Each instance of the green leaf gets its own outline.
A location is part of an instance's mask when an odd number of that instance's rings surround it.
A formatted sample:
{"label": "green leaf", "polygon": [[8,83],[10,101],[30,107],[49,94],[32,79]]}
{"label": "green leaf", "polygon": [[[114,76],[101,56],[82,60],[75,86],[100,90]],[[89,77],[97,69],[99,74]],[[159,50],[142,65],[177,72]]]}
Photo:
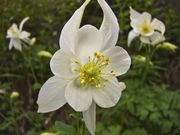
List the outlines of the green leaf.
{"label": "green leaf", "polygon": [[148,135],[147,131],[143,129],[137,128],[136,129],[130,130],[125,130],[122,135]]}
{"label": "green leaf", "polygon": [[58,132],[60,132],[60,135],[75,135],[75,131],[76,132],[74,127],[71,126],[66,124],[59,121],[56,121],[55,123],[55,127]]}
{"label": "green leaf", "polygon": [[101,124],[103,123],[98,123],[97,126],[97,135],[119,135],[119,134],[122,129],[122,127],[118,125],[115,125],[106,127],[103,125]]}

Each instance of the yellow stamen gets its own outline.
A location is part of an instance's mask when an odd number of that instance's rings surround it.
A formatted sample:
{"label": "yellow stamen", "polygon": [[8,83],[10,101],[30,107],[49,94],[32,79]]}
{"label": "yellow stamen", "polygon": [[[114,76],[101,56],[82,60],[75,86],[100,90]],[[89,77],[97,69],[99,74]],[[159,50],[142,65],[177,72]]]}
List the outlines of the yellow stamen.
{"label": "yellow stamen", "polygon": [[105,87],[106,83],[109,80],[104,79],[105,76],[114,76],[115,74],[114,70],[108,73],[108,72],[103,71],[108,65],[109,67],[109,58],[104,55],[104,54],[99,52],[95,52],[94,54],[94,58],[91,60],[89,56],[87,64],[81,65],[79,61],[75,61],[75,63],[79,66],[79,70],[75,69],[74,71],[78,72],[80,80],[82,86],[89,86],[99,88]]}
{"label": "yellow stamen", "polygon": [[152,32],[153,31],[153,27],[150,22],[149,22],[146,20],[143,21],[143,22],[139,27],[140,32],[143,34],[147,34]]}

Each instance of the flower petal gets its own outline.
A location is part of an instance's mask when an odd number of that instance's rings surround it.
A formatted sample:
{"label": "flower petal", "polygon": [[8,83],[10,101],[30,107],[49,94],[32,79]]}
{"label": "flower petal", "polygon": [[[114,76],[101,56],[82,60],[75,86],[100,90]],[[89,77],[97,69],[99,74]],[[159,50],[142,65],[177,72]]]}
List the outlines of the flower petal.
{"label": "flower petal", "polygon": [[115,72],[116,76],[117,76],[121,75],[125,73],[129,70],[131,63],[131,59],[129,55],[126,50],[125,51],[122,47],[116,46],[117,47],[113,47],[109,49],[104,52],[105,56],[109,57],[110,61],[109,62],[110,67],[112,67],[112,68]]}
{"label": "flower petal", "polygon": [[115,15],[112,10],[106,2],[105,0],[98,0],[98,2],[100,5],[103,11],[104,15],[103,21],[101,27],[100,26],[100,31],[103,35],[104,45],[102,46],[102,50],[104,50],[108,48],[116,45],[118,39],[119,31],[119,26],[118,21]]}
{"label": "flower petal", "polygon": [[159,30],[157,31],[161,32],[162,36],[165,32],[165,24],[161,21],[155,18],[154,20],[153,18],[152,24],[155,30]]}
{"label": "flower petal", "polygon": [[128,47],[129,47],[131,43],[134,39],[135,38],[140,35],[133,30],[131,30],[128,35]]}
{"label": "flower petal", "polygon": [[65,92],[65,97],[68,103],[75,111],[80,112],[88,110],[90,106],[92,103],[92,95],[89,88],[84,87],[83,88],[81,84],[78,83],[81,81],[74,80],[70,82],[67,86]]}
{"label": "flower petal", "polygon": [[135,19],[138,20],[142,18],[142,14],[135,10],[131,7],[130,8],[130,17],[131,21]]}
{"label": "flower petal", "polygon": [[44,113],[49,112],[56,110],[61,107],[66,103],[65,96],[65,86],[67,85],[67,81],[64,80],[58,77],[54,76],[52,77],[45,82],[45,83],[40,90],[38,97],[37,103],[39,107],[38,110],[38,112]]}
{"label": "flower petal", "polygon": [[27,18],[24,18],[21,22],[19,26],[19,31],[22,31],[24,23],[28,20],[29,20],[29,17],[25,17]]}
{"label": "flower petal", "polygon": [[152,17],[151,14],[150,14],[147,12],[143,12],[142,15],[143,20],[146,20],[147,22],[151,22]]}
{"label": "flower petal", "polygon": [[9,46],[9,50],[11,50],[13,46],[13,39],[10,39]]}
{"label": "flower petal", "polygon": [[96,104],[101,107],[106,108],[112,107],[116,105],[120,98],[122,90],[124,90],[126,86],[125,85],[124,83],[119,83],[115,77],[110,79],[109,80],[105,87],[101,89],[94,90],[93,93],[93,98]]}
{"label": "flower petal", "polygon": [[22,51],[22,47],[21,42],[19,39],[12,39],[13,41],[13,45],[16,50],[21,51]]}
{"label": "flower petal", "polygon": [[66,79],[71,79],[75,77],[76,75],[75,73],[74,75],[73,64],[75,60],[75,56],[70,52],[66,52],[62,49],[61,49],[57,51],[53,56],[50,62],[50,66],[52,73],[56,76]]}
{"label": "flower petal", "polygon": [[91,134],[91,135],[95,135],[96,125],[96,105],[93,101],[89,109],[88,110],[83,112],[83,118],[87,128]]}
{"label": "flower petal", "polygon": [[131,6],[130,9],[130,13],[131,25],[135,32],[139,33],[139,25],[141,24],[142,20],[142,13],[141,15],[138,11],[134,10]]}
{"label": "flower petal", "polygon": [[26,31],[22,31],[19,36],[21,38],[19,39],[24,39],[29,37],[31,34],[30,33]]}
{"label": "flower petal", "polygon": [[85,7],[87,6],[90,1],[91,0],[86,0],[82,6],[78,9],[75,12],[68,22],[67,22],[62,30],[59,43],[61,48],[67,51],[68,50],[69,52],[69,50],[73,51],[74,47],[74,40],[76,33],[80,26],[82,17],[84,12]]}
{"label": "flower petal", "polygon": [[163,35],[158,32],[154,32],[154,34],[153,35],[149,37],[141,36],[140,38],[141,42],[148,44],[155,45],[165,40],[165,39],[164,35]]}
{"label": "flower petal", "polygon": [[92,57],[95,51],[99,51],[103,43],[103,39],[101,34],[98,29],[91,25],[86,25],[79,29],[79,31],[77,33],[75,45],[75,53],[78,58],[81,59],[82,62],[88,60],[89,56]]}
{"label": "flower petal", "polygon": [[17,24],[14,23],[12,26],[13,31],[15,32],[19,32],[19,30]]}

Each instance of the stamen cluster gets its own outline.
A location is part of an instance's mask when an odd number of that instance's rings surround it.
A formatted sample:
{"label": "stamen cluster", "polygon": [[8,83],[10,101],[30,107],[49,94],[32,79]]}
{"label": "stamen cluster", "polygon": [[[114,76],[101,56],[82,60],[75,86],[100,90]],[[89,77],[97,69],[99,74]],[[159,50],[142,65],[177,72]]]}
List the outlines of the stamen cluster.
{"label": "stamen cluster", "polygon": [[78,61],[76,61],[76,64],[80,65],[79,66],[78,70],[76,67],[75,71],[78,72],[80,79],[81,85],[84,86],[92,86],[97,88],[101,88],[106,86],[105,85],[108,80],[104,78],[107,76],[115,76],[115,73],[112,69],[109,73],[102,70],[109,66],[109,58],[104,55],[104,54],[100,52],[96,52],[95,51],[94,56],[92,60],[89,56],[89,59],[87,63],[83,65]]}
{"label": "stamen cluster", "polygon": [[150,22],[147,22],[145,19],[140,26],[139,29],[142,33],[146,34],[152,32],[153,30],[153,28]]}

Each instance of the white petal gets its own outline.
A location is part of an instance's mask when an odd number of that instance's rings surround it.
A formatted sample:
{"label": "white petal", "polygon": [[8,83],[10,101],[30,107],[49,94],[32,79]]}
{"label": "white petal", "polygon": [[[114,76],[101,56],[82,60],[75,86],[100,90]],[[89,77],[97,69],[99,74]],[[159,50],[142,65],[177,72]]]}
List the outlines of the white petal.
{"label": "white petal", "polygon": [[136,20],[140,19],[141,21],[142,15],[142,14],[135,10],[131,7],[130,8],[130,19],[132,20],[136,19]]}
{"label": "white petal", "polygon": [[103,21],[101,26],[100,30],[103,35],[104,45],[102,48],[102,50],[104,50],[108,48],[116,45],[118,39],[119,31],[119,26],[118,21],[115,15],[112,10],[106,2],[105,0],[98,0],[98,2],[100,5],[103,11],[104,15]]}
{"label": "white petal", "polygon": [[104,52],[105,56],[109,57],[110,61],[109,62],[110,68],[111,66],[114,71],[115,71],[116,75],[117,76],[121,75],[125,73],[129,70],[131,63],[131,59],[129,55],[126,50],[125,51],[122,47],[116,46],[117,47],[113,47],[109,49]]}
{"label": "white petal", "polygon": [[86,61],[86,63],[90,55],[90,57],[92,57],[95,51],[99,51],[103,43],[103,39],[101,34],[98,29],[91,25],[86,25],[79,29],[79,31],[77,33],[75,45],[75,53],[78,58],[81,59],[81,62]]}
{"label": "white petal", "polygon": [[30,33],[26,31],[22,31],[19,36],[21,39],[28,38],[31,34]]}
{"label": "white petal", "polygon": [[152,17],[151,14],[150,14],[147,12],[143,12],[142,15],[143,20],[146,20],[147,22],[151,22]]}
{"label": "white petal", "polygon": [[84,12],[85,7],[87,6],[90,1],[91,0],[86,0],[82,6],[78,9],[75,12],[68,22],[66,23],[62,30],[59,43],[60,43],[60,47],[65,50],[67,50],[65,51],[69,50],[73,51],[74,47],[74,41],[76,33],[80,26],[82,17]]}
{"label": "white petal", "polygon": [[93,101],[89,109],[88,110],[83,112],[83,118],[87,128],[91,134],[91,135],[95,135],[96,125],[96,105]]}
{"label": "white petal", "polygon": [[61,49],[57,51],[53,56],[50,62],[50,66],[51,70],[55,76],[62,77],[60,78],[67,79],[71,79],[75,77],[76,75],[75,73],[74,75],[73,63],[75,62],[75,58],[73,54],[70,52],[66,52],[62,49]]}
{"label": "white petal", "polygon": [[30,38],[23,38],[20,40],[22,40],[26,43],[30,45],[32,41],[31,40]]}
{"label": "white petal", "polygon": [[88,110],[89,108],[92,103],[92,95],[89,88],[82,87],[82,85],[78,83],[81,81],[74,80],[70,82],[67,86],[65,92],[65,97],[68,103],[75,111],[80,112]]}
{"label": "white petal", "polygon": [[165,39],[164,35],[163,35],[158,32],[154,32],[154,34],[153,35],[149,37],[141,36],[140,38],[141,42],[148,44],[155,45],[165,40]]}
{"label": "white petal", "polygon": [[39,107],[38,108],[38,112],[44,113],[49,112],[56,110],[61,107],[66,103],[65,96],[65,87],[67,83],[67,81],[61,79],[61,78],[54,76],[52,77],[45,82],[45,83],[40,90],[38,97],[37,103]]}
{"label": "white petal", "polygon": [[130,12],[131,26],[133,27],[134,31],[138,33],[139,31],[139,26],[142,22],[142,14],[141,14],[137,11],[130,7]]}
{"label": "white petal", "polygon": [[135,38],[140,35],[133,30],[131,30],[128,35],[128,47],[129,47],[131,43],[134,39]]}
{"label": "white petal", "polygon": [[159,30],[157,31],[161,32],[162,36],[165,32],[165,26],[163,22],[155,18],[154,20],[153,18],[152,24],[155,30]]}
{"label": "white petal", "polygon": [[19,26],[19,31],[22,31],[24,23],[28,20],[29,20],[29,17],[25,17],[27,18],[24,18],[21,22]]}
{"label": "white petal", "polygon": [[116,78],[110,78],[105,87],[101,89],[97,89],[93,91],[93,98],[96,104],[101,107],[106,108],[112,107],[116,105],[120,98],[122,90],[124,90],[126,86],[125,85],[124,83],[119,83]]}
{"label": "white petal", "polygon": [[19,32],[19,30],[16,24],[14,24],[13,23],[12,28],[14,32]]}
{"label": "white petal", "polygon": [[10,39],[9,48],[9,50],[11,50],[13,46],[13,39]]}
{"label": "white petal", "polygon": [[22,51],[22,47],[21,42],[19,39],[13,39],[13,45],[16,50],[21,51]]}

